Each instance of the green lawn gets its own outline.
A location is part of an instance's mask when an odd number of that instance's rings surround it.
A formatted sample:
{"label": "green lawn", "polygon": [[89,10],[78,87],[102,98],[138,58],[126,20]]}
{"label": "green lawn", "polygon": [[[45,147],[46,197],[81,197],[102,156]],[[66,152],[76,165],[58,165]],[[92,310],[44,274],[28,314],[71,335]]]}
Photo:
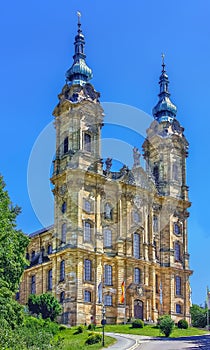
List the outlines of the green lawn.
{"label": "green lawn", "polygon": [[[162,335],[157,327],[152,325],[145,325],[143,329],[137,328],[132,329],[130,324],[128,325],[106,325],[105,328],[105,332],[109,332],[120,333],[129,334],[142,335],[156,337],[163,336],[165,335]],[[180,337],[187,336],[202,335],[208,333],[206,330],[202,330],[195,328],[191,327],[185,330],[175,327],[170,337]],[[100,327],[97,327],[95,331],[100,330]]]}
{"label": "green lawn", "polygon": [[[64,339],[63,342],[64,346],[63,346],[62,350],[88,350],[86,349],[92,350],[102,349],[102,344],[100,343],[86,346],[84,345],[89,333],[93,333],[86,330],[82,333],[78,334],[73,334],[77,331],[77,327],[72,327],[72,328],[60,331],[56,337],[57,338],[58,336]],[[115,342],[115,339],[105,336],[105,347],[109,346]]]}

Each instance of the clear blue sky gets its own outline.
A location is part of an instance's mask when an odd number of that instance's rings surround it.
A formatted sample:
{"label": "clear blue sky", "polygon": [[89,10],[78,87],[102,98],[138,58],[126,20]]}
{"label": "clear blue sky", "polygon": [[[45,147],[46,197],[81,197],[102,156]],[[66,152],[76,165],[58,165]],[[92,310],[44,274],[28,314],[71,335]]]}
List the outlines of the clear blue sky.
{"label": "clear blue sky", "polygon": [[82,24],[86,39],[86,47],[87,61],[95,73],[92,82],[101,93],[101,101],[109,101],[123,103],[139,108],[150,114],[152,108],[157,101],[158,83],[160,72],[161,53],[165,52],[172,99],[178,108],[177,117],[186,130],[186,136],[190,143],[190,153],[188,161],[188,183],[190,187],[190,199],[193,204],[190,210],[189,229],[189,249],[191,256],[191,268],[195,271],[191,281],[193,293],[193,303],[204,303],[206,285],[210,286],[209,263],[210,234],[209,223],[209,207],[210,189],[209,185],[210,163],[209,141],[210,121],[209,115],[210,77],[210,27],[209,23],[210,9],[210,2],[206,0],[201,1],[185,0],[160,1],[154,0],[105,0],[58,1],[52,0],[1,2],[0,9],[1,56],[0,63],[1,132],[0,143],[1,147],[0,170],[7,184],[7,188],[13,201],[22,207],[22,212],[17,224],[26,232],[31,232],[41,227],[31,206],[27,190],[27,168],[29,156],[35,140],[46,125],[52,121],[52,112],[57,102],[57,96],[65,82],[64,75],[72,63],[73,45],[76,28],[76,10],[82,11]]}

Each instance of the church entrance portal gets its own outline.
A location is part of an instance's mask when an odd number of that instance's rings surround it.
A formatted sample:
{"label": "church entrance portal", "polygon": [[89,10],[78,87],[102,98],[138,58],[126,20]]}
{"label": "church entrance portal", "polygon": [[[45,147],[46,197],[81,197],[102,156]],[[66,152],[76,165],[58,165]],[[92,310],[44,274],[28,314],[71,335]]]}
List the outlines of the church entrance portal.
{"label": "church entrance portal", "polygon": [[143,302],[140,300],[135,300],[134,303],[134,318],[138,319],[142,319],[143,321]]}

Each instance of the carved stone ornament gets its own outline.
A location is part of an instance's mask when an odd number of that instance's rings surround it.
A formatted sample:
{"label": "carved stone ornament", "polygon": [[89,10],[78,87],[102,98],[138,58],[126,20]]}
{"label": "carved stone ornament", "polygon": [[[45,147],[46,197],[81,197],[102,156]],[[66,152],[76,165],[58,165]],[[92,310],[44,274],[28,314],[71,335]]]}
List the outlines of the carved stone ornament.
{"label": "carved stone ornament", "polygon": [[59,190],[59,194],[62,196],[66,193],[67,189],[67,185],[66,184],[62,184],[64,185],[60,186]]}
{"label": "carved stone ornament", "polygon": [[139,210],[142,205],[142,200],[139,195],[136,195],[134,198],[134,203],[137,208],[138,208]]}
{"label": "carved stone ornament", "polygon": [[137,286],[136,288],[136,292],[138,295],[138,296],[142,297],[144,295],[144,291],[142,287],[143,286]]}

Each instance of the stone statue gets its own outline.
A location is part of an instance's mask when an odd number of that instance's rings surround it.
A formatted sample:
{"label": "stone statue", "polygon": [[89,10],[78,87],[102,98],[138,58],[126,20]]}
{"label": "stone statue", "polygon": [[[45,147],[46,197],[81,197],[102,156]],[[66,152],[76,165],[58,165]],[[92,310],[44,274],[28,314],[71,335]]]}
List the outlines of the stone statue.
{"label": "stone statue", "polygon": [[133,150],[134,166],[135,167],[140,166],[140,157],[141,155],[138,148],[136,147],[134,147]]}
{"label": "stone statue", "polygon": [[106,172],[109,173],[112,166],[112,158],[107,158],[105,162],[106,166]]}

